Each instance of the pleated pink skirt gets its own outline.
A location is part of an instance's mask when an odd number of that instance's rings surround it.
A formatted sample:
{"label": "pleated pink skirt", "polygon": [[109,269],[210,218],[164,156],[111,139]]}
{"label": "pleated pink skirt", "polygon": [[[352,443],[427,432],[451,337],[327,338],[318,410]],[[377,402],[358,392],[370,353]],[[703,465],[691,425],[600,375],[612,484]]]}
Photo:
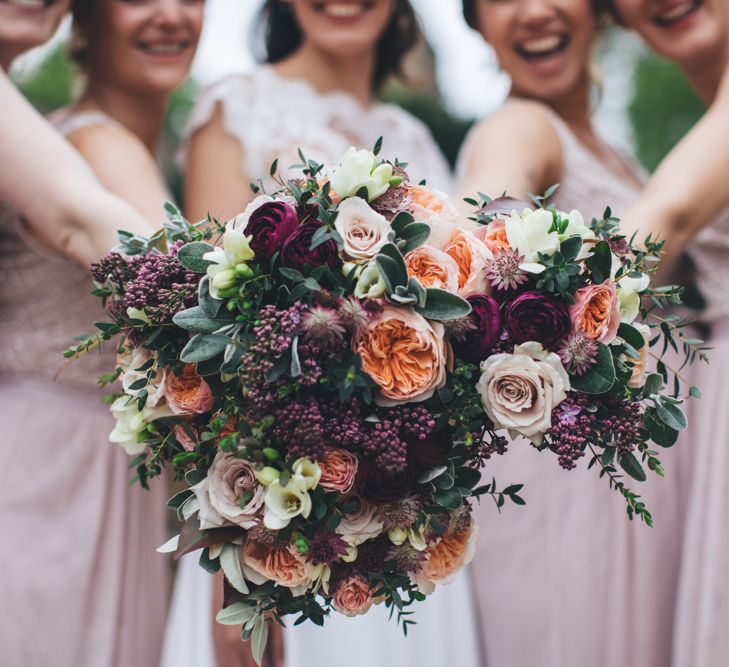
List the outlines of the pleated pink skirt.
{"label": "pleated pink skirt", "polygon": [[114,422],[96,396],[40,382],[0,378],[0,633],[0,664],[4,667],[158,667],[167,596],[167,567],[164,557],[154,551],[164,540],[164,488],[157,483],[151,493],[129,484],[128,457],[107,439]]}

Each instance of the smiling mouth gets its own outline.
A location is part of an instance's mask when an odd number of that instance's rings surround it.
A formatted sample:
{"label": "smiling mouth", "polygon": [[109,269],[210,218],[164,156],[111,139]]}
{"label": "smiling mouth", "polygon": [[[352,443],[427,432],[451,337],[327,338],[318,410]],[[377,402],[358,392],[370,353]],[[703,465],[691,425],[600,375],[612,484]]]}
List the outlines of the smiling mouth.
{"label": "smiling mouth", "polygon": [[318,3],[314,5],[314,10],[330,18],[337,19],[350,19],[358,17],[374,8],[374,2],[368,0],[359,2],[328,2]]}
{"label": "smiling mouth", "polygon": [[174,56],[179,55],[186,51],[193,44],[188,40],[175,40],[177,41],[138,42],[137,47],[142,51],[148,54],[166,56]]}
{"label": "smiling mouth", "polygon": [[545,36],[536,37],[520,41],[515,45],[515,49],[518,54],[524,58],[530,60],[535,60],[547,58],[562,52],[567,48],[570,40],[568,34],[554,34]]}
{"label": "smiling mouth", "polygon": [[663,27],[672,26],[693,13],[703,5],[703,0],[688,0],[672,6],[654,17],[653,22],[657,25]]}

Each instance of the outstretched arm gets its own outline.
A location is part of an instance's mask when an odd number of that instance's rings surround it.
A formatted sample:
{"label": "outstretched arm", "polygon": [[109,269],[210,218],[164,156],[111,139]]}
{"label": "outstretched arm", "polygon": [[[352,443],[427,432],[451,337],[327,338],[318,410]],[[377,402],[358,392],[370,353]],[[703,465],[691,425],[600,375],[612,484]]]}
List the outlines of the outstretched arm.
{"label": "outstretched arm", "polygon": [[142,216],[126,203],[103,189],[82,158],[32,107],[14,87],[5,74],[0,71],[0,102],[3,112],[0,116],[0,189],[0,197],[9,202],[24,215],[33,234],[55,251],[86,266],[107,252],[117,241],[116,229],[123,229],[146,235],[151,229]]}
{"label": "outstretched arm", "polygon": [[661,163],[636,203],[623,216],[622,226],[627,235],[638,232],[637,240],[643,240],[649,233],[665,240],[664,266],[669,267],[680,255],[696,234],[704,228],[718,213],[729,205],[729,68],[718,95],[711,107],[691,131],[684,137]]}

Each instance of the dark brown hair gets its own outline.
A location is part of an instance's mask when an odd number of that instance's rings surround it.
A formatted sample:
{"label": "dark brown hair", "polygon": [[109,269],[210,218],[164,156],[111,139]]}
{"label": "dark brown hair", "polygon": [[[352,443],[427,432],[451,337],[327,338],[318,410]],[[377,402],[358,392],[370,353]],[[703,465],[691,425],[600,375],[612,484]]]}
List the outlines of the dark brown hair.
{"label": "dark brown hair", "polygon": [[72,0],[71,7],[71,12],[73,23],[73,32],[71,44],[69,50],[69,54],[72,59],[79,64],[85,64],[88,56],[87,49],[87,41],[85,32],[88,28],[89,22],[98,3],[98,0]]}
{"label": "dark brown hair", "polygon": [[[395,6],[391,19],[377,43],[375,65],[372,84],[373,89],[377,91],[392,74],[401,74],[401,66],[404,57],[417,42],[421,33],[419,23],[409,0],[395,0]],[[263,49],[262,60],[267,63],[276,63],[295,53],[302,43],[303,34],[294,16],[290,3],[285,0],[266,0],[257,21],[257,32],[263,35]]]}

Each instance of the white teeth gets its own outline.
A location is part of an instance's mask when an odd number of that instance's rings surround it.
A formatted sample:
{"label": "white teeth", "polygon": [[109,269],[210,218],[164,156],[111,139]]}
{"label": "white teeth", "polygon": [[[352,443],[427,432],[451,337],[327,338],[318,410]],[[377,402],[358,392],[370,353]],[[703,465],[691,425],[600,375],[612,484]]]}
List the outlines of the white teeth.
{"label": "white teeth", "polygon": [[521,43],[521,47],[524,52],[531,54],[540,54],[549,52],[555,50],[560,45],[561,39],[559,35],[552,35],[528,40]]}
{"label": "white teeth", "polygon": [[45,1],[43,0],[7,0],[8,4],[16,6],[20,8],[29,9],[40,9],[46,6]]}
{"label": "white teeth", "polygon": [[146,44],[142,45],[143,50],[154,54],[169,55],[180,53],[185,49],[185,44],[181,42],[173,42],[171,43],[162,43]]}
{"label": "white teeth", "polygon": [[348,18],[356,16],[363,12],[365,8],[364,3],[327,3],[322,8],[324,13],[335,18]]}
{"label": "white teeth", "polygon": [[686,2],[672,8],[658,16],[659,19],[667,22],[674,21],[686,15],[692,11],[694,7],[694,2]]}

